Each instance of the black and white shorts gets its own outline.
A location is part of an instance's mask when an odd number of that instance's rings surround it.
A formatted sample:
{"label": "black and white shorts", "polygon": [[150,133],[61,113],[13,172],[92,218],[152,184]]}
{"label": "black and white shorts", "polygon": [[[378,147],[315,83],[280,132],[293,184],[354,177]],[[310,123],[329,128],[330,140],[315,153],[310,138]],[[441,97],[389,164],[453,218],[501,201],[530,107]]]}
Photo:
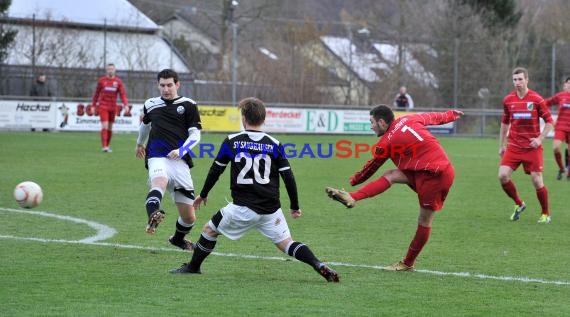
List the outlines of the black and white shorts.
{"label": "black and white shorts", "polygon": [[290,231],[286,220],[281,208],[271,214],[259,214],[247,207],[243,206],[239,206],[231,203],[220,209],[223,217],[217,227],[210,219],[209,226],[214,230],[232,240],[238,240],[248,231],[252,229],[256,229],[262,234],[276,244],[286,239],[291,237]]}
{"label": "black and white shorts", "polygon": [[189,167],[183,160],[174,160],[163,157],[158,157],[156,158],[148,158],[148,164],[149,182],[150,184],[155,177],[166,177],[168,180],[167,189],[171,194],[173,201],[179,203],[192,204],[194,201],[194,189]]}

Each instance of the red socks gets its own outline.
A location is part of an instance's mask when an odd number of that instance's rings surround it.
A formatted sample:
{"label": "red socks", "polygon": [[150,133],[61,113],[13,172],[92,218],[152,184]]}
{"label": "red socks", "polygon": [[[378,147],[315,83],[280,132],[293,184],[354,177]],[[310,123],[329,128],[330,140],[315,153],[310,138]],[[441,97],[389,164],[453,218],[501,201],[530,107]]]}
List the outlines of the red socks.
{"label": "red socks", "polygon": [[417,257],[420,253],[427,242],[429,238],[431,231],[431,227],[425,227],[418,224],[417,230],[413,240],[410,245],[406,256],[404,260],[404,264],[408,266],[413,266]]}
{"label": "red socks", "polygon": [[514,184],[510,179],[507,183],[501,185],[503,189],[508,196],[513,199],[516,204],[520,206],[522,203],[522,201],[518,195],[517,190]]}
{"label": "red socks", "polygon": [[378,179],[368,183],[356,191],[349,194],[356,200],[359,200],[375,196],[387,190],[391,185],[391,184],[386,177],[383,176]]}
{"label": "red socks", "polygon": [[565,169],[564,165],[562,161],[562,154],[559,152],[554,152],[554,155],[555,159],[560,171],[564,171]]}
{"label": "red socks", "polygon": [[[542,214],[549,215],[548,195],[548,191],[545,185],[541,188],[536,190],[536,194],[542,209]],[[514,200],[516,204],[520,206],[523,203],[518,195],[514,182],[510,181],[502,185],[503,189],[508,196]]]}
{"label": "red socks", "polygon": [[104,127],[101,131],[101,139],[102,147],[108,147],[109,132],[111,132],[107,129],[104,129]]}
{"label": "red socks", "polygon": [[113,133],[112,130],[107,130],[107,143],[106,141],[107,147],[111,145],[110,144],[111,138]]}
{"label": "red socks", "polygon": [[101,130],[101,141],[102,147],[109,147],[112,135],[113,134],[112,131],[104,128],[102,129]]}
{"label": "red socks", "polygon": [[544,185],[543,187],[537,190],[536,191],[537,197],[541,206],[542,210],[542,214],[549,215],[548,196],[548,191],[547,189]]}

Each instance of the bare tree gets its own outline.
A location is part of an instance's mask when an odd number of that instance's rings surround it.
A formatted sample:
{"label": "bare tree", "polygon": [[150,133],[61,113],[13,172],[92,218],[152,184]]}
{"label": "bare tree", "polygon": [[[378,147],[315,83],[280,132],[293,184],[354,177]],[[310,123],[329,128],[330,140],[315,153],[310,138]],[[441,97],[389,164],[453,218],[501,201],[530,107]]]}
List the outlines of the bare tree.
{"label": "bare tree", "polygon": [[247,56],[244,65],[240,65],[240,73],[243,79],[256,84],[258,88],[254,95],[262,96],[269,101],[291,103],[321,103],[326,97],[327,92],[323,89],[327,84],[328,71],[314,63],[304,50],[305,45],[311,42],[318,41],[322,32],[318,31],[314,24],[308,22],[302,25],[288,24],[281,24],[266,29],[265,35],[261,36],[243,55]]}
{"label": "bare tree", "polygon": [[80,30],[69,27],[57,26],[51,19],[50,15],[46,13],[45,17],[40,20],[33,25],[28,25],[18,26],[19,32],[13,48],[18,53],[23,64],[30,64],[35,67],[58,69],[56,70],[63,75],[57,84],[58,88],[58,94],[68,96],[84,96],[87,92],[88,85],[81,85],[81,79],[74,81],[72,85],[65,82],[66,73],[73,74],[73,69],[83,67],[93,62],[93,58],[88,43],[81,43]]}
{"label": "bare tree", "polygon": [[17,31],[9,28],[5,28],[1,20],[4,18],[5,12],[11,4],[11,0],[0,0],[0,63],[2,63],[6,57],[8,48],[12,45],[12,43],[16,37]]}

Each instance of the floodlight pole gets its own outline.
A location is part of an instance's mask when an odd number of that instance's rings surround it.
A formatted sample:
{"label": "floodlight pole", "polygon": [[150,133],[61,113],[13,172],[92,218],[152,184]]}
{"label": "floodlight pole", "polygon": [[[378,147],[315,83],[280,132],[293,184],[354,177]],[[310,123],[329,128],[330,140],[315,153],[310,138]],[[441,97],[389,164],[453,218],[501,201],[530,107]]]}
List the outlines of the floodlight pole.
{"label": "floodlight pole", "polygon": [[104,21],[104,25],[103,40],[103,67],[106,67],[107,63],[107,20],[105,17]]}
{"label": "floodlight pole", "polygon": [[556,43],[555,41],[552,45],[551,55],[551,96],[555,95],[556,89]]}
{"label": "floodlight pole", "polygon": [[35,66],[36,68],[36,23],[35,14],[33,14],[32,17],[32,57],[32,71],[34,72],[33,76],[37,76]]}
{"label": "floodlight pole", "polygon": [[231,26],[232,32],[232,53],[231,62],[232,84],[232,105],[236,107],[237,97],[237,30],[238,26],[235,21],[234,14],[235,10],[238,5],[238,1],[232,0],[229,6],[229,21]]}
{"label": "floodlight pole", "polygon": [[237,95],[236,89],[237,83],[237,23],[232,22],[232,66],[231,64],[232,70],[232,105],[236,107]]}

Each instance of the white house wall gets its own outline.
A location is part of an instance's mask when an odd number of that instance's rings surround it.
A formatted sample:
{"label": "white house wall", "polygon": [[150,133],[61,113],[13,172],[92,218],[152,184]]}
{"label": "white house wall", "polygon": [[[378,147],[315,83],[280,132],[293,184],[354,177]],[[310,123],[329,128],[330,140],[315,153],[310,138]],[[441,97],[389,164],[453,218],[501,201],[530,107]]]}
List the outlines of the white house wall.
{"label": "white house wall", "polygon": [[66,0],[12,0],[11,6],[7,9],[7,16],[11,18],[26,19],[32,19],[33,14],[37,20],[65,21],[69,23],[79,24],[102,25],[150,29],[157,29],[158,27],[155,23],[126,0],[104,0],[88,1]]}
{"label": "white house wall", "polygon": [[[104,67],[104,63],[114,63],[119,70],[140,71],[159,71],[165,68],[172,68],[179,72],[190,72],[182,60],[174,53],[170,47],[159,35],[136,33],[107,32],[105,41],[105,32],[70,28],[36,27],[35,60],[35,65],[42,67],[87,68],[99,68]],[[14,44],[9,51],[6,63],[14,65],[32,65],[32,26],[14,25],[9,27],[18,31]],[[106,56],[103,50],[106,46]]]}

